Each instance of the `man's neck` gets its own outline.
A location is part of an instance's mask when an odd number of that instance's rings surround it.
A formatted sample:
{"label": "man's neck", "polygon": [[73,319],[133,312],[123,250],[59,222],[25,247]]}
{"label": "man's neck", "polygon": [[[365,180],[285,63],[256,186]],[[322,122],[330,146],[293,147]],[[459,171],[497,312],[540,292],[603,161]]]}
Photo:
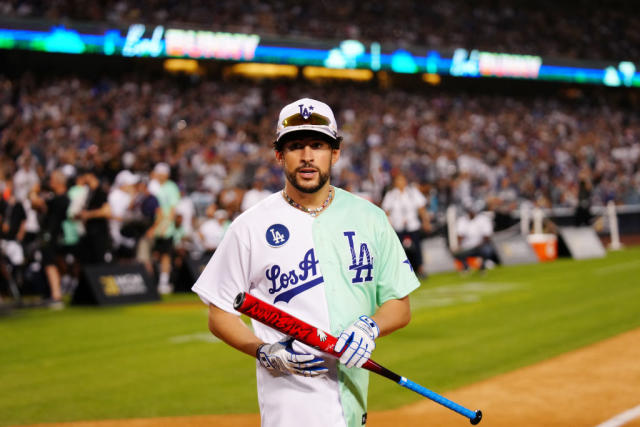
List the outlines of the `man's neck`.
{"label": "man's neck", "polygon": [[306,193],[299,190],[292,185],[287,181],[285,184],[285,193],[295,202],[308,209],[315,209],[321,207],[328,198],[329,196],[331,187],[329,182],[325,183],[325,185],[315,193]]}

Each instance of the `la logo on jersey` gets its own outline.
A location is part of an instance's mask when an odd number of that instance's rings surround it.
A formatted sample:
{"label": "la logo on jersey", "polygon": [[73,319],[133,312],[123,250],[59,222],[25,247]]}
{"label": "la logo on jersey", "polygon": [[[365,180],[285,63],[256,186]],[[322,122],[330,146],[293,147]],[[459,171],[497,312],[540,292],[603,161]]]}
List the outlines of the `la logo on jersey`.
{"label": "la logo on jersey", "polygon": [[356,275],[352,279],[352,283],[360,283],[372,281],[373,262],[373,258],[370,253],[367,243],[361,243],[357,254],[354,241],[355,231],[347,231],[342,234],[347,237],[351,255],[352,262],[348,269],[351,271],[355,271]]}
{"label": "la logo on jersey", "polygon": [[269,246],[274,247],[279,247],[285,244],[288,240],[290,236],[289,229],[288,231],[287,227],[281,224],[273,224],[267,229],[266,234],[266,240]]}

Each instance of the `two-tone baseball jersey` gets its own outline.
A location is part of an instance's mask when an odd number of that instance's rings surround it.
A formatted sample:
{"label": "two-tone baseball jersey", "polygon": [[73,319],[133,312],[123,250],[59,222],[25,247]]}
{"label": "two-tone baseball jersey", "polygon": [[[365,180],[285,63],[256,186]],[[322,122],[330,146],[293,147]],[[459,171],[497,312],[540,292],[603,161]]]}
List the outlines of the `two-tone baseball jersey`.
{"label": "two-tone baseball jersey", "polygon": [[[275,193],[239,216],[230,226],[222,242],[192,289],[205,301],[234,314],[233,301],[238,293],[247,292],[295,316],[336,336],[363,314],[373,315],[378,307],[388,300],[403,298],[420,285],[384,212],[369,202],[336,187],[333,202],[316,218],[288,204],[281,193]],[[310,378],[293,375],[275,375],[257,363],[258,398],[263,427],[307,426],[361,426],[366,418],[368,371],[358,368],[346,368],[331,357],[323,354],[330,372],[318,377]],[[266,343],[285,340],[286,336],[256,321],[252,321],[255,334]],[[294,350],[318,354],[316,350],[296,342]]]}

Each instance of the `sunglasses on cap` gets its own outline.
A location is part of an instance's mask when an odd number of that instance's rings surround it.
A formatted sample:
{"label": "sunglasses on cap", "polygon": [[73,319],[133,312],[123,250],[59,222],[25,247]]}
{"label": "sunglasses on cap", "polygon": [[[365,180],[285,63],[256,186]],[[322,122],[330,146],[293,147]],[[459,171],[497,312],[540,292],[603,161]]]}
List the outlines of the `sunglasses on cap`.
{"label": "sunglasses on cap", "polygon": [[306,117],[299,113],[297,113],[286,118],[282,122],[282,126],[285,128],[293,126],[308,125],[319,125],[330,126],[330,119],[322,115],[316,113],[312,113]]}

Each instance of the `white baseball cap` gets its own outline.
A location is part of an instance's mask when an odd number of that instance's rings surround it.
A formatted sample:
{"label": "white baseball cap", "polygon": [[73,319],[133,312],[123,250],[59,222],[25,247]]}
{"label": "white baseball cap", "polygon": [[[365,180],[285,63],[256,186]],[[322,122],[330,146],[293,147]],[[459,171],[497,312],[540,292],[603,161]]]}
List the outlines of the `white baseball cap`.
{"label": "white baseball cap", "polygon": [[292,132],[301,131],[312,131],[319,132],[328,136],[334,140],[338,140],[338,131],[336,121],[333,112],[329,106],[323,102],[308,98],[303,98],[285,106],[280,113],[277,125],[276,134],[276,142],[280,140],[283,136]]}
{"label": "white baseball cap", "polygon": [[166,163],[162,162],[157,164],[156,164],[153,170],[154,173],[159,174],[166,175],[170,175],[170,166]]}
{"label": "white baseball cap", "polygon": [[114,183],[116,187],[128,185],[136,185],[139,181],[139,176],[125,169],[118,173],[115,178]]}

